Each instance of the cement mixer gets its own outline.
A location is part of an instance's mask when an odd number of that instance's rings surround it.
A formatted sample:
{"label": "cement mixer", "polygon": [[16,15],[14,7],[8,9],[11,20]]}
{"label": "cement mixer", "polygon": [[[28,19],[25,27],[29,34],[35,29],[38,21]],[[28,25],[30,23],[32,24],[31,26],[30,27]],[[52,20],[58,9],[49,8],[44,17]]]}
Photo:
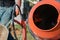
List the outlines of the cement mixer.
{"label": "cement mixer", "polygon": [[37,4],[33,6],[29,13],[28,20],[29,27],[32,32],[35,36],[39,38],[39,40],[41,39],[42,40],[46,39],[49,40],[59,40],[60,38],[60,3],[55,0],[43,0],[37,3]]}

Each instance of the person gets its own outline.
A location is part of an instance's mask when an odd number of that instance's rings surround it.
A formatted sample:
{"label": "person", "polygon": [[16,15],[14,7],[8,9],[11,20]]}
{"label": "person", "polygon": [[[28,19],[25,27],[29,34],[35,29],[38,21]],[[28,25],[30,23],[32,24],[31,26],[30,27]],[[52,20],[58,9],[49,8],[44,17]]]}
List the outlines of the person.
{"label": "person", "polygon": [[[12,18],[12,11],[14,11],[13,8],[14,10],[14,5],[17,4],[15,8],[16,17],[19,13],[19,8],[17,8],[21,6],[21,0],[0,0],[0,24],[1,24],[3,25],[7,28],[9,24],[8,25],[9,22]],[[9,35],[8,38],[10,40],[9,37],[12,38],[10,36],[12,35]]]}

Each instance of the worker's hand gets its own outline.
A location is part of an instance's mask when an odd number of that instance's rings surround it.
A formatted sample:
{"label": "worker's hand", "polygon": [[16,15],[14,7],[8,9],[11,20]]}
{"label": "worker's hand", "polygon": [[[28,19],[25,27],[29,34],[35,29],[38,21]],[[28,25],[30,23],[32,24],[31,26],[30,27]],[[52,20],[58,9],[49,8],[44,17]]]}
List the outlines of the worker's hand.
{"label": "worker's hand", "polygon": [[16,6],[15,10],[16,14],[16,16],[19,15],[20,12],[18,7]]}

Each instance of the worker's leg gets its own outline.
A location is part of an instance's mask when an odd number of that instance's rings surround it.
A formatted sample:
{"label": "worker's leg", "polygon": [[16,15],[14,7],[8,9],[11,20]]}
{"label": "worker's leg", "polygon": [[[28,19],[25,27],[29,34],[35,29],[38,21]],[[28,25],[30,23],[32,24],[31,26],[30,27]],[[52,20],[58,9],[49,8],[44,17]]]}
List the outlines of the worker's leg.
{"label": "worker's leg", "polygon": [[[6,26],[7,28],[9,24],[8,23],[12,19],[12,11],[13,11],[13,7],[8,7],[8,8],[7,7],[3,7],[3,8],[1,7],[2,9],[0,10],[1,12],[0,13],[2,15],[0,16],[0,23]],[[9,31],[8,40],[13,40],[13,38],[11,34]],[[2,13],[2,14],[1,13]],[[8,25],[7,25],[8,24]]]}
{"label": "worker's leg", "polygon": [[1,22],[1,18],[5,11],[4,7],[0,7],[0,24]]}
{"label": "worker's leg", "polygon": [[4,7],[5,10],[2,16],[1,17],[1,24],[5,25],[6,27],[8,23],[12,18],[12,12],[13,8],[11,7],[8,8]]}

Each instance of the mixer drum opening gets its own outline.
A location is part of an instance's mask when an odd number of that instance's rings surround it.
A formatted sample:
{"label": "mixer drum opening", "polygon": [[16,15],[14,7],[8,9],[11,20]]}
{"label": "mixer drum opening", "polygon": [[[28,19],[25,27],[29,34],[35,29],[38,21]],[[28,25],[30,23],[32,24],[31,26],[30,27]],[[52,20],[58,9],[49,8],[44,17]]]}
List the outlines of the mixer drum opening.
{"label": "mixer drum opening", "polygon": [[49,4],[44,4],[42,5],[41,5],[37,8],[36,9],[33,14],[33,20],[35,25],[39,28],[43,30],[48,30],[53,28],[53,26],[54,28],[57,23],[58,16],[58,12],[56,8],[53,6]]}

